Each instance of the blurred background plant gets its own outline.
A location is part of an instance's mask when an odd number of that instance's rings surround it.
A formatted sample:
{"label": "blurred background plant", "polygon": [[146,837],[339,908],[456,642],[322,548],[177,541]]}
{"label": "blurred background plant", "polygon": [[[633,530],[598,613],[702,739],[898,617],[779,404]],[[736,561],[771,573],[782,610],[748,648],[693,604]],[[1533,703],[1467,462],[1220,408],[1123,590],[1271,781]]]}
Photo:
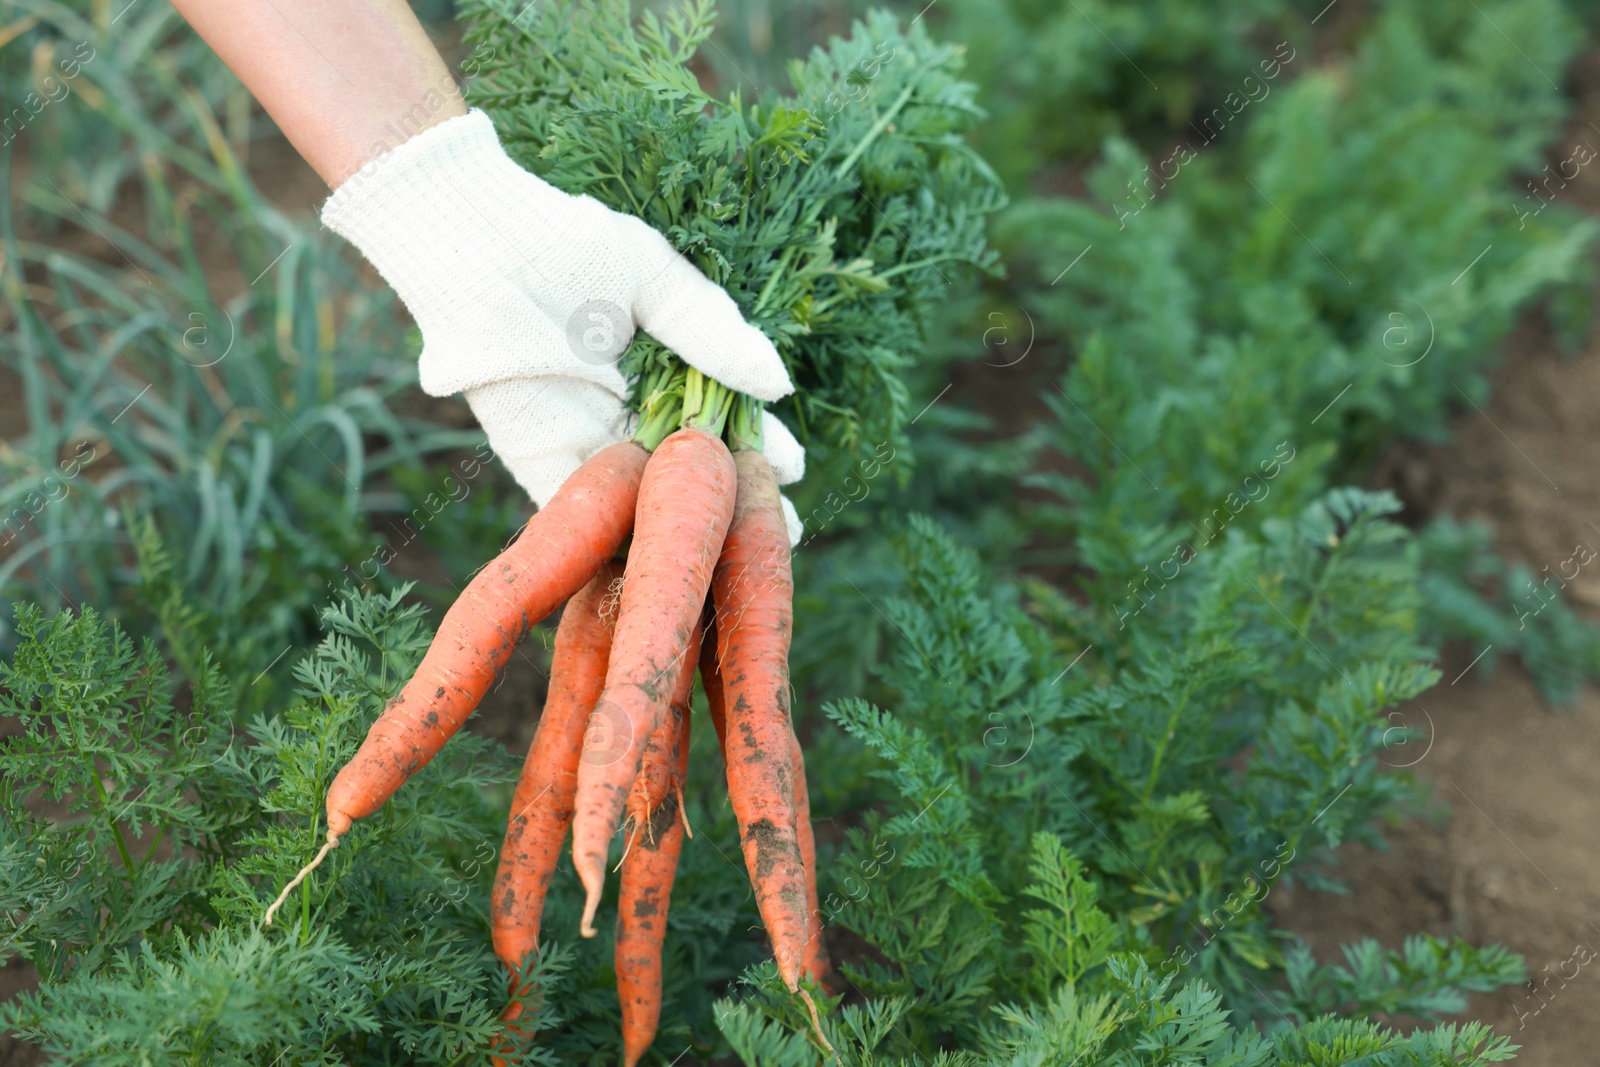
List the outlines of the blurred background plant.
{"label": "blurred background plant", "polygon": [[[186,595],[213,612],[220,668],[235,682],[247,681],[315,637],[317,614],[339,583],[378,577],[371,559],[385,520],[412,516],[427,544],[461,575],[509,534],[517,507],[499,470],[473,464],[466,505],[423,507],[428,495],[450,492],[436,474],[484,441],[469,422],[431,419],[416,398],[415,344],[394,294],[363,276],[358,261],[303,213],[281,211],[260,192],[246,165],[273,131],[241,86],[167,4],[71,6],[30,0],[11,6],[0,68],[5,100],[22,103],[33,88],[65,87],[67,94],[27,119],[24,156],[13,141],[3,149],[10,193],[0,211],[6,327],[0,355],[19,383],[9,413],[20,420],[0,448],[0,504],[6,547],[0,562],[0,593],[48,605],[127,606],[134,561],[125,515],[151,515],[179,564]],[[83,43],[89,56],[67,80],[58,65]]]}

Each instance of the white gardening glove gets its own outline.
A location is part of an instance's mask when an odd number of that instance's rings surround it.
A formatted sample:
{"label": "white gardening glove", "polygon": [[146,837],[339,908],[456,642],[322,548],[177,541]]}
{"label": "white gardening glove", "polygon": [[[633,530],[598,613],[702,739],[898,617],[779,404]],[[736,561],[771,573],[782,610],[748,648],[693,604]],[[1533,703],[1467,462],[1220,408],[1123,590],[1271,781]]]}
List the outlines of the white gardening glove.
{"label": "white gardening glove", "polygon": [[[424,344],[419,367],[422,388],[434,397],[463,392],[492,447],[535,503],[542,507],[587,457],[631,433],[625,382],[617,365],[637,328],[643,328],[698,370],[731,389],[771,402],[794,391],[772,342],[744,319],[733,300],[640,218],[612,211],[592,198],[568,195],[520,167],[507,156],[486,113],[476,110],[433,126],[369,163],[336,189],[322,210],[322,222],[356,246],[392,285],[418,324]],[[766,412],[763,423],[764,451],[781,485],[797,481],[804,474],[804,449],[777,418]],[[790,502],[783,500],[792,546],[802,528]]]}

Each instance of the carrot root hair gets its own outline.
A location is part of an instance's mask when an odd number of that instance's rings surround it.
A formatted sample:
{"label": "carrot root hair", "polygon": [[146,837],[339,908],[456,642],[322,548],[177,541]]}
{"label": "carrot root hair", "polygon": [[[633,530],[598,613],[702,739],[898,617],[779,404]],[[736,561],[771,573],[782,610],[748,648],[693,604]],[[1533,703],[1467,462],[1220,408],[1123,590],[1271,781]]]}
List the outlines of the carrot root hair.
{"label": "carrot root hair", "polygon": [[598,611],[599,617],[609,625],[614,625],[620,606],[625,579],[623,575],[617,575],[610,583],[606,593],[601,601]]}
{"label": "carrot root hair", "polygon": [[270,926],[276,913],[286,901],[291,892],[313,871],[320,865],[332,849],[339,847],[341,837],[330,828],[325,842],[312,860],[302,868],[285,886],[265,913],[264,924]]}
{"label": "carrot root hair", "polygon": [[679,815],[687,838],[692,840],[694,835],[686,814],[682,780],[680,778],[675,784],[676,791],[679,808]]}
{"label": "carrot root hair", "polygon": [[798,987],[797,991],[807,1007],[815,1036],[829,1054],[836,1054],[835,1050],[824,1034],[821,1026],[819,1014],[813,999],[804,987]]}

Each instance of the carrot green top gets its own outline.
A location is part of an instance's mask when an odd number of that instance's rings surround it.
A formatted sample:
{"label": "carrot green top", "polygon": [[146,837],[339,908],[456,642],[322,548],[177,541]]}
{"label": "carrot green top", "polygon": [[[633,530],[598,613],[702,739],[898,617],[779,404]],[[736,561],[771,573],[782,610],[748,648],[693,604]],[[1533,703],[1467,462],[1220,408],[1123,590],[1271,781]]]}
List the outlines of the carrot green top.
{"label": "carrot green top", "polygon": [[[748,320],[772,338],[798,390],[773,407],[817,459],[841,453],[849,460],[887,440],[901,447],[911,404],[903,372],[923,346],[928,316],[965,265],[996,270],[985,236],[986,216],[1004,203],[999,181],[962,135],[980,116],[973,86],[959,79],[960,48],[931,41],[921,23],[903,30],[893,16],[879,11],[788,69],[789,93],[767,90],[747,103],[739,89],[721,98],[704,89],[689,65],[714,28],[711,0],[689,0],[664,20],[648,11],[634,23],[627,0],[554,0],[536,5],[468,0],[461,10],[474,51],[469,100],[489,113],[510,156],[558,187],[644,218],[733,296]],[[641,333],[623,357],[645,444],[678,417],[732,434],[744,448],[760,430],[756,402],[728,397],[715,383],[695,382],[675,355]]]}

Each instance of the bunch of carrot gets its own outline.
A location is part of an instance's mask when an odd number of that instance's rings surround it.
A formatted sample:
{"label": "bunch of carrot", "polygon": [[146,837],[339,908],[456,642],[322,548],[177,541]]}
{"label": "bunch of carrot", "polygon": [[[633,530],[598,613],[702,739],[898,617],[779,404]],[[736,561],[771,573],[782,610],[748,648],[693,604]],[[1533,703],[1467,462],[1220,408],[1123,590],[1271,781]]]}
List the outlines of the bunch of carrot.
{"label": "bunch of carrot", "polygon": [[[677,859],[688,828],[681,797],[689,744],[691,688],[698,668],[722,752],[745,860],[783,981],[814,1010],[800,977],[822,982],[828,969],[817,903],[814,850],[803,761],[790,719],[788,666],[793,601],[788,538],[774,474],[761,451],[758,404],[679,365],[646,395],[638,433],[592,456],[527,524],[516,541],[476,576],[447,613],[414,676],[389,703],[327,793],[327,842],[267,911],[267,923],[292,890],[361,818],[374,812],[441,749],[479,702],[528,630],[565,602],[555,641],[549,696],[516,793],[492,896],[493,947],[513,976],[507,1021],[519,1018],[524,998],[537,994],[522,977],[536,957],[544,899],[570,825],[573,861],[587,894],[580,933],[594,937],[610,842],[621,828],[624,838],[615,952],[626,1064],[633,1067],[655,1036],[660,1011],[661,951]],[[631,533],[625,565],[614,558]]]}

